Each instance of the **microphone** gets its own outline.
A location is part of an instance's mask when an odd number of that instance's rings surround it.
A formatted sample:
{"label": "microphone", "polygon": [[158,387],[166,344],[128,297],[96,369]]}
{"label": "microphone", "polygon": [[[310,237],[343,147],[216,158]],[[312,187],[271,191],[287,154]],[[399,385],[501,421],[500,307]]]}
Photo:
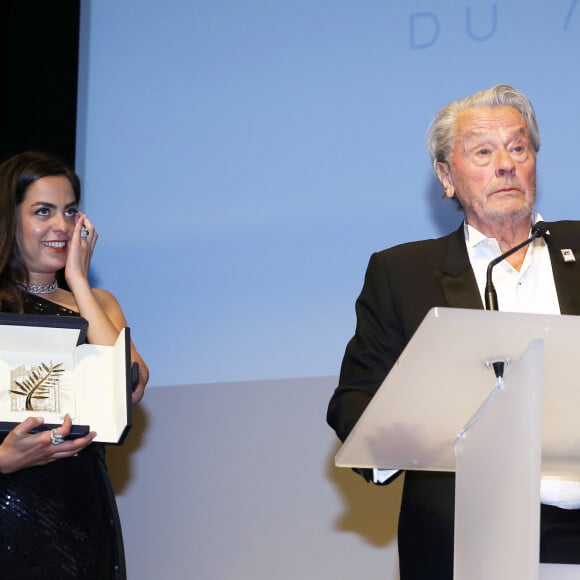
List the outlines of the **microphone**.
{"label": "microphone", "polygon": [[498,311],[498,306],[497,295],[492,280],[492,270],[494,266],[536,239],[545,235],[548,229],[548,224],[543,221],[539,221],[531,228],[531,237],[494,259],[488,264],[486,277],[485,298],[485,309],[487,310]]}

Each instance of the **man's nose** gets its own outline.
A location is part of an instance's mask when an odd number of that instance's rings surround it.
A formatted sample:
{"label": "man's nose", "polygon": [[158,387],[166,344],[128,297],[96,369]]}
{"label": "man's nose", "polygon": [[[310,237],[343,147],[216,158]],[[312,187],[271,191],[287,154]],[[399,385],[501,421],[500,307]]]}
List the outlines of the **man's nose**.
{"label": "man's nose", "polygon": [[502,149],[504,150],[499,150],[496,154],[496,174],[499,176],[513,175],[515,172],[515,168],[516,166],[514,161],[510,154],[508,150]]}

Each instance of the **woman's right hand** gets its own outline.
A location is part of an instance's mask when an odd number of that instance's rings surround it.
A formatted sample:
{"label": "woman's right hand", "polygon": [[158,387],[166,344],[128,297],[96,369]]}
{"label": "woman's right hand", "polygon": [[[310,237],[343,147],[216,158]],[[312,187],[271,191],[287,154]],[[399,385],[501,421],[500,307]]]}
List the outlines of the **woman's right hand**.
{"label": "woman's right hand", "polygon": [[[57,445],[53,444],[50,430],[42,431],[33,433],[32,431],[43,426],[44,420],[40,417],[30,417],[16,426],[6,437],[0,446],[0,474],[7,474],[30,467],[43,465],[61,459],[73,456],[90,444],[96,435],[94,431],[89,432],[86,436],[69,440],[65,439],[62,443]],[[66,437],[70,432],[72,425],[71,417],[67,414],[62,424],[56,429],[56,433]]]}

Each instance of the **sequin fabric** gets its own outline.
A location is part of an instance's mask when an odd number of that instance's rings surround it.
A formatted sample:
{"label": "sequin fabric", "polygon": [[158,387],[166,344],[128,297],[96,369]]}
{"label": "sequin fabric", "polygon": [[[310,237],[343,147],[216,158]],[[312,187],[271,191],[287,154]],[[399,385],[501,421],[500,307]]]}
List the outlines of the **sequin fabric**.
{"label": "sequin fabric", "polygon": [[[104,448],[101,444],[92,444],[76,456],[6,475],[0,475],[0,579],[5,580],[77,580],[126,580],[121,529],[115,499],[106,468]],[[28,313],[73,316],[78,314],[35,296],[30,298]]]}

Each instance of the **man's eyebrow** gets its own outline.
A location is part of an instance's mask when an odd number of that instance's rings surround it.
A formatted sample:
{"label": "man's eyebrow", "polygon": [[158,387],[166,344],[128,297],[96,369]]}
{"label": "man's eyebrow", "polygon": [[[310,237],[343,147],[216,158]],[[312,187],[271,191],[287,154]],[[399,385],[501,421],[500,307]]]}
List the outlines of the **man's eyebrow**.
{"label": "man's eyebrow", "polygon": [[[459,132],[459,137],[465,142],[476,139],[483,141],[488,141],[494,139],[488,131],[480,129],[472,129],[466,132]],[[509,140],[517,139],[528,134],[527,128],[523,126],[516,129],[507,132]]]}

